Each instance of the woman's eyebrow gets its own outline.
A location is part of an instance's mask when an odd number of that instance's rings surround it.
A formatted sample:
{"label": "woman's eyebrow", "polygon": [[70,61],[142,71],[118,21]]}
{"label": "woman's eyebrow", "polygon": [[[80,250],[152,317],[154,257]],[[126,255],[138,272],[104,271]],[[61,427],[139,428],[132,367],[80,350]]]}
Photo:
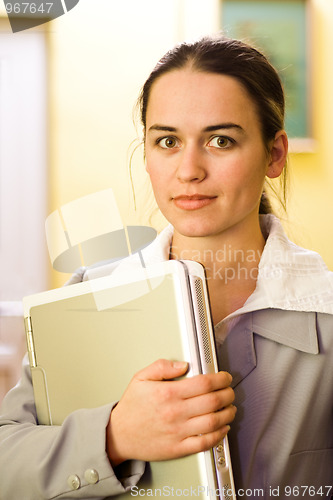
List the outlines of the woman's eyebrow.
{"label": "woman's eyebrow", "polygon": [[[203,129],[204,132],[211,132],[221,130],[235,129],[240,131],[244,133],[245,132],[243,128],[239,125],[234,123],[229,122],[227,123],[222,123],[208,126]],[[177,132],[177,128],[170,126],[155,124],[148,129],[148,131],[156,131],[173,132]]]}
{"label": "woman's eyebrow", "polygon": [[156,124],[154,125],[153,125],[147,130],[150,131],[160,131],[173,132],[177,132],[177,130],[175,127],[167,126]]}
{"label": "woman's eyebrow", "polygon": [[236,129],[244,133],[244,129],[239,125],[234,123],[223,123],[219,124],[208,126],[205,129],[204,127],[204,132],[211,132],[220,130],[231,129]]}

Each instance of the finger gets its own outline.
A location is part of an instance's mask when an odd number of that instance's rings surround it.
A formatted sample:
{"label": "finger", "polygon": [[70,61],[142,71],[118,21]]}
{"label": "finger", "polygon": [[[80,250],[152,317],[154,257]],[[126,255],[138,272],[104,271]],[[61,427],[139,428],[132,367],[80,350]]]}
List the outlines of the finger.
{"label": "finger", "polygon": [[179,381],[178,388],[181,392],[183,399],[193,398],[193,397],[223,389],[229,387],[232,381],[231,375],[227,372],[219,372],[217,373],[193,376]]}
{"label": "finger", "polygon": [[219,411],[212,413],[204,415],[200,415],[188,420],[184,427],[184,431],[187,435],[187,437],[199,435],[203,435],[213,433],[218,431],[223,428],[227,425],[231,424],[235,417],[237,409],[234,405],[229,405],[229,406]]}
{"label": "finger", "polygon": [[191,418],[197,416],[213,413],[222,409],[232,404],[235,399],[235,395],[233,389],[229,387],[225,389],[211,392],[207,394],[200,395],[192,398],[187,398],[184,402],[184,414],[187,418]]}
{"label": "finger", "polygon": [[183,440],[179,448],[178,452],[178,456],[185,456],[209,450],[215,446],[220,443],[230,430],[230,426],[227,425],[213,432],[189,437]]}
{"label": "finger", "polygon": [[169,380],[180,377],[185,374],[188,369],[188,363],[184,361],[174,361],[163,359],[159,359],[147,367],[138,372],[134,377],[139,380],[147,380],[156,381]]}

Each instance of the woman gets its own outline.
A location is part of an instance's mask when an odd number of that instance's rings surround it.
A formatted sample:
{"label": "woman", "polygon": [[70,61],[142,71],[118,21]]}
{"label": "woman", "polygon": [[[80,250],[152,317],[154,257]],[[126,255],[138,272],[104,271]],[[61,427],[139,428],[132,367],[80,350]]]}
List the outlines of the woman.
{"label": "woman", "polygon": [[[143,370],[134,377],[120,401],[98,409],[80,411],[70,415],[61,428],[37,426],[29,370],[25,368],[21,384],[6,397],[0,422],[0,470],[2,498],[102,498],[120,493],[137,483],[143,473],[145,461],[170,459],[208,449],[216,444],[228,431],[236,488],[240,496],[249,498],[279,496],[331,497],[333,463],[332,400],[333,353],[332,322],[333,304],[332,278],[319,256],[297,247],[288,241],[277,219],[271,215],[264,191],[265,179],[283,176],[287,153],[287,138],[284,128],[284,96],[277,73],[260,53],[243,43],[219,37],[179,46],[165,55],[155,68],[144,86],[140,100],[147,169],[158,205],[170,224],[144,252],[145,263],[177,257],[196,260],[205,265],[221,369],[226,371],[190,379],[173,380],[186,372],[186,363],[160,360]],[[130,264],[127,260],[98,272],[109,272]],[[83,269],[71,281],[86,279]]]}

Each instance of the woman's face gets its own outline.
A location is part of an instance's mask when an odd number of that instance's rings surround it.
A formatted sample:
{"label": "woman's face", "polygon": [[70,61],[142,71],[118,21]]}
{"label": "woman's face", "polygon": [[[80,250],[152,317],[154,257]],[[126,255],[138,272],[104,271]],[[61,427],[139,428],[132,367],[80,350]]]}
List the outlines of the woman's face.
{"label": "woman's face", "polygon": [[269,157],[263,143],[258,116],[255,105],[242,85],[235,79],[228,76],[194,71],[190,69],[173,70],[158,78],[152,86],[147,108],[145,145],[146,149],[146,168],[150,177],[155,197],[161,212],[180,234],[187,236],[205,236],[214,235],[231,229],[244,228],[244,224],[258,224],[258,210],[265,177],[269,168]]}

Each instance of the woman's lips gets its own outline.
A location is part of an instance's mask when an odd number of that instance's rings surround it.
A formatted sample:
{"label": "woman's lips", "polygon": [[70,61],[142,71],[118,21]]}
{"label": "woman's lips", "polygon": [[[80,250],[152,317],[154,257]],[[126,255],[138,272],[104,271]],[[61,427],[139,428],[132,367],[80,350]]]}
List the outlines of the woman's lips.
{"label": "woman's lips", "polygon": [[199,209],[211,204],[216,198],[216,196],[210,196],[198,194],[193,195],[180,195],[173,198],[173,200],[176,206],[184,210],[194,210]]}

